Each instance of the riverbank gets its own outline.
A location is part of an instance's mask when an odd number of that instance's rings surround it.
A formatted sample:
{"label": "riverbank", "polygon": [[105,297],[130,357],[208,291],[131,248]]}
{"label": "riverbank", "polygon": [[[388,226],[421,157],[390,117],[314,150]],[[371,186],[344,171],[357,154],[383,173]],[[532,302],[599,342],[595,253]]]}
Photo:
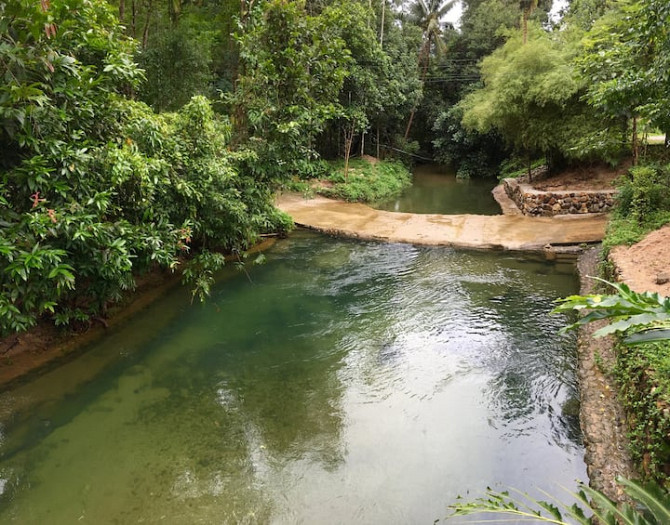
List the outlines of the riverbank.
{"label": "riverbank", "polygon": [[[590,484],[595,489],[601,491],[611,499],[621,501],[624,497],[624,491],[616,482],[616,477],[635,478],[635,469],[629,453],[628,431],[624,411],[617,397],[618,387],[614,378],[608,371],[612,370],[616,360],[613,337],[594,338],[593,333],[608,323],[605,321],[598,321],[581,327],[578,336],[578,367],[577,372],[580,394],[580,424],[582,429],[585,452],[585,461]],[[596,281],[590,277],[599,274],[600,248],[592,247],[580,256],[577,267],[580,277],[580,291],[582,295],[593,293]]]}
{"label": "riverbank", "polygon": [[[116,326],[132,318],[136,313],[150,305],[173,288],[181,283],[181,272],[156,271],[137,278],[137,288],[123,300],[110,308],[107,317],[95,319],[89,324],[78,329],[61,329],[46,321],[40,323],[29,331],[11,335],[0,339],[0,392],[8,390],[14,386],[61,364],[76,358],[87,346],[105,336],[109,328]],[[264,240],[247,251],[251,254],[265,250],[274,244],[275,239],[271,238]],[[227,261],[237,260],[237,256],[226,256]]]}

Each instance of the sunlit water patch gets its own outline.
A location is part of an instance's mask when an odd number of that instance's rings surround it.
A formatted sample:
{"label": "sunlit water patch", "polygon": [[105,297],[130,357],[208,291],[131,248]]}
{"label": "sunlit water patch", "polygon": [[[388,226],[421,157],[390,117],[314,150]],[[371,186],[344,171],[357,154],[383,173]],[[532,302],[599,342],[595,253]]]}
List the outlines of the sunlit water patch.
{"label": "sunlit water patch", "polygon": [[0,445],[0,521],[22,523],[430,523],[445,516],[458,495],[480,496],[486,487],[561,492],[586,478],[578,422],[562,408],[576,398],[574,340],[555,334],[565,319],[548,315],[553,299],[574,292],[577,285],[570,266],[541,264],[503,255],[344,241],[299,232],[270,250],[266,266],[249,268],[251,281],[243,274],[225,273],[208,304],[191,306],[186,290],[176,290],[69,364],[0,397],[3,424]]}

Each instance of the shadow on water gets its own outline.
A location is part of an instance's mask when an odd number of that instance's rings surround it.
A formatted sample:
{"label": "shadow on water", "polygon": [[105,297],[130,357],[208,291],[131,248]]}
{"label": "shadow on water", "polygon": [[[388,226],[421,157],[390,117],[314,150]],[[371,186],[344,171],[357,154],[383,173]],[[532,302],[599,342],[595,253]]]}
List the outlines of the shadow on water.
{"label": "shadow on water", "polygon": [[498,182],[494,179],[472,179],[458,180],[453,172],[443,166],[431,165],[418,165],[413,172],[413,184],[398,198],[375,204],[375,208],[387,211],[426,214],[464,214],[497,215],[501,213],[500,207],[493,197],[491,192]]}
{"label": "shadow on water", "polygon": [[172,523],[401,523],[430,522],[447,514],[447,507],[460,494],[480,495],[486,487],[552,490],[585,478],[579,429],[562,408],[576,398],[574,340],[555,335],[564,320],[547,314],[554,298],[574,292],[578,284],[571,268],[492,254],[338,240],[299,232],[270,250],[267,265],[249,268],[253,283],[229,270],[223,274],[210,302],[191,307],[185,290],[177,290],[139,314],[77,360],[0,397],[4,415],[0,448],[0,521],[23,523],[116,523],[165,521]]}

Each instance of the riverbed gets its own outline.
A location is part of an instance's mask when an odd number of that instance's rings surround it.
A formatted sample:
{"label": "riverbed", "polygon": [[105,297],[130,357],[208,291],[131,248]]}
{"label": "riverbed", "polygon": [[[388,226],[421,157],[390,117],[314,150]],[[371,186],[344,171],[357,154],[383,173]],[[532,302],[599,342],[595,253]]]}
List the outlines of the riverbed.
{"label": "riverbed", "polygon": [[192,305],[187,290],[176,289],[112,332],[77,359],[1,396],[2,424],[0,447],[0,522],[37,523],[427,523],[444,518],[457,496],[477,497],[489,486],[498,489],[513,487],[538,495],[541,489],[560,495],[586,478],[576,405],[575,338],[556,334],[566,319],[548,314],[555,298],[576,292],[579,284],[572,264],[540,263],[509,255],[351,241],[299,231],[268,250],[266,265],[249,267],[247,275],[230,268],[221,274],[210,302]]}

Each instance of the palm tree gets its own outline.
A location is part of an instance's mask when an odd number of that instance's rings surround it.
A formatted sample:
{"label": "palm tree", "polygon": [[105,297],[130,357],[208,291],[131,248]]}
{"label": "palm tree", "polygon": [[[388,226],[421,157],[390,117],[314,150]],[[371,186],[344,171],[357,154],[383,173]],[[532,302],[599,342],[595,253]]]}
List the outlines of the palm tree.
{"label": "palm tree", "polygon": [[[439,49],[444,48],[444,44],[441,39],[442,27],[441,19],[455,6],[457,0],[416,0],[410,4],[408,17],[409,21],[415,23],[423,29],[423,40],[419,55],[419,67],[422,68],[422,84],[425,80],[430,61],[431,50],[434,44]],[[417,109],[415,105],[411,112],[405,134],[406,141],[410,132],[414,116]]]}
{"label": "palm tree", "polygon": [[538,0],[520,0],[520,7],[522,11],[522,23],[523,39],[523,43],[526,44],[528,36],[528,20],[533,11],[538,7]]}

